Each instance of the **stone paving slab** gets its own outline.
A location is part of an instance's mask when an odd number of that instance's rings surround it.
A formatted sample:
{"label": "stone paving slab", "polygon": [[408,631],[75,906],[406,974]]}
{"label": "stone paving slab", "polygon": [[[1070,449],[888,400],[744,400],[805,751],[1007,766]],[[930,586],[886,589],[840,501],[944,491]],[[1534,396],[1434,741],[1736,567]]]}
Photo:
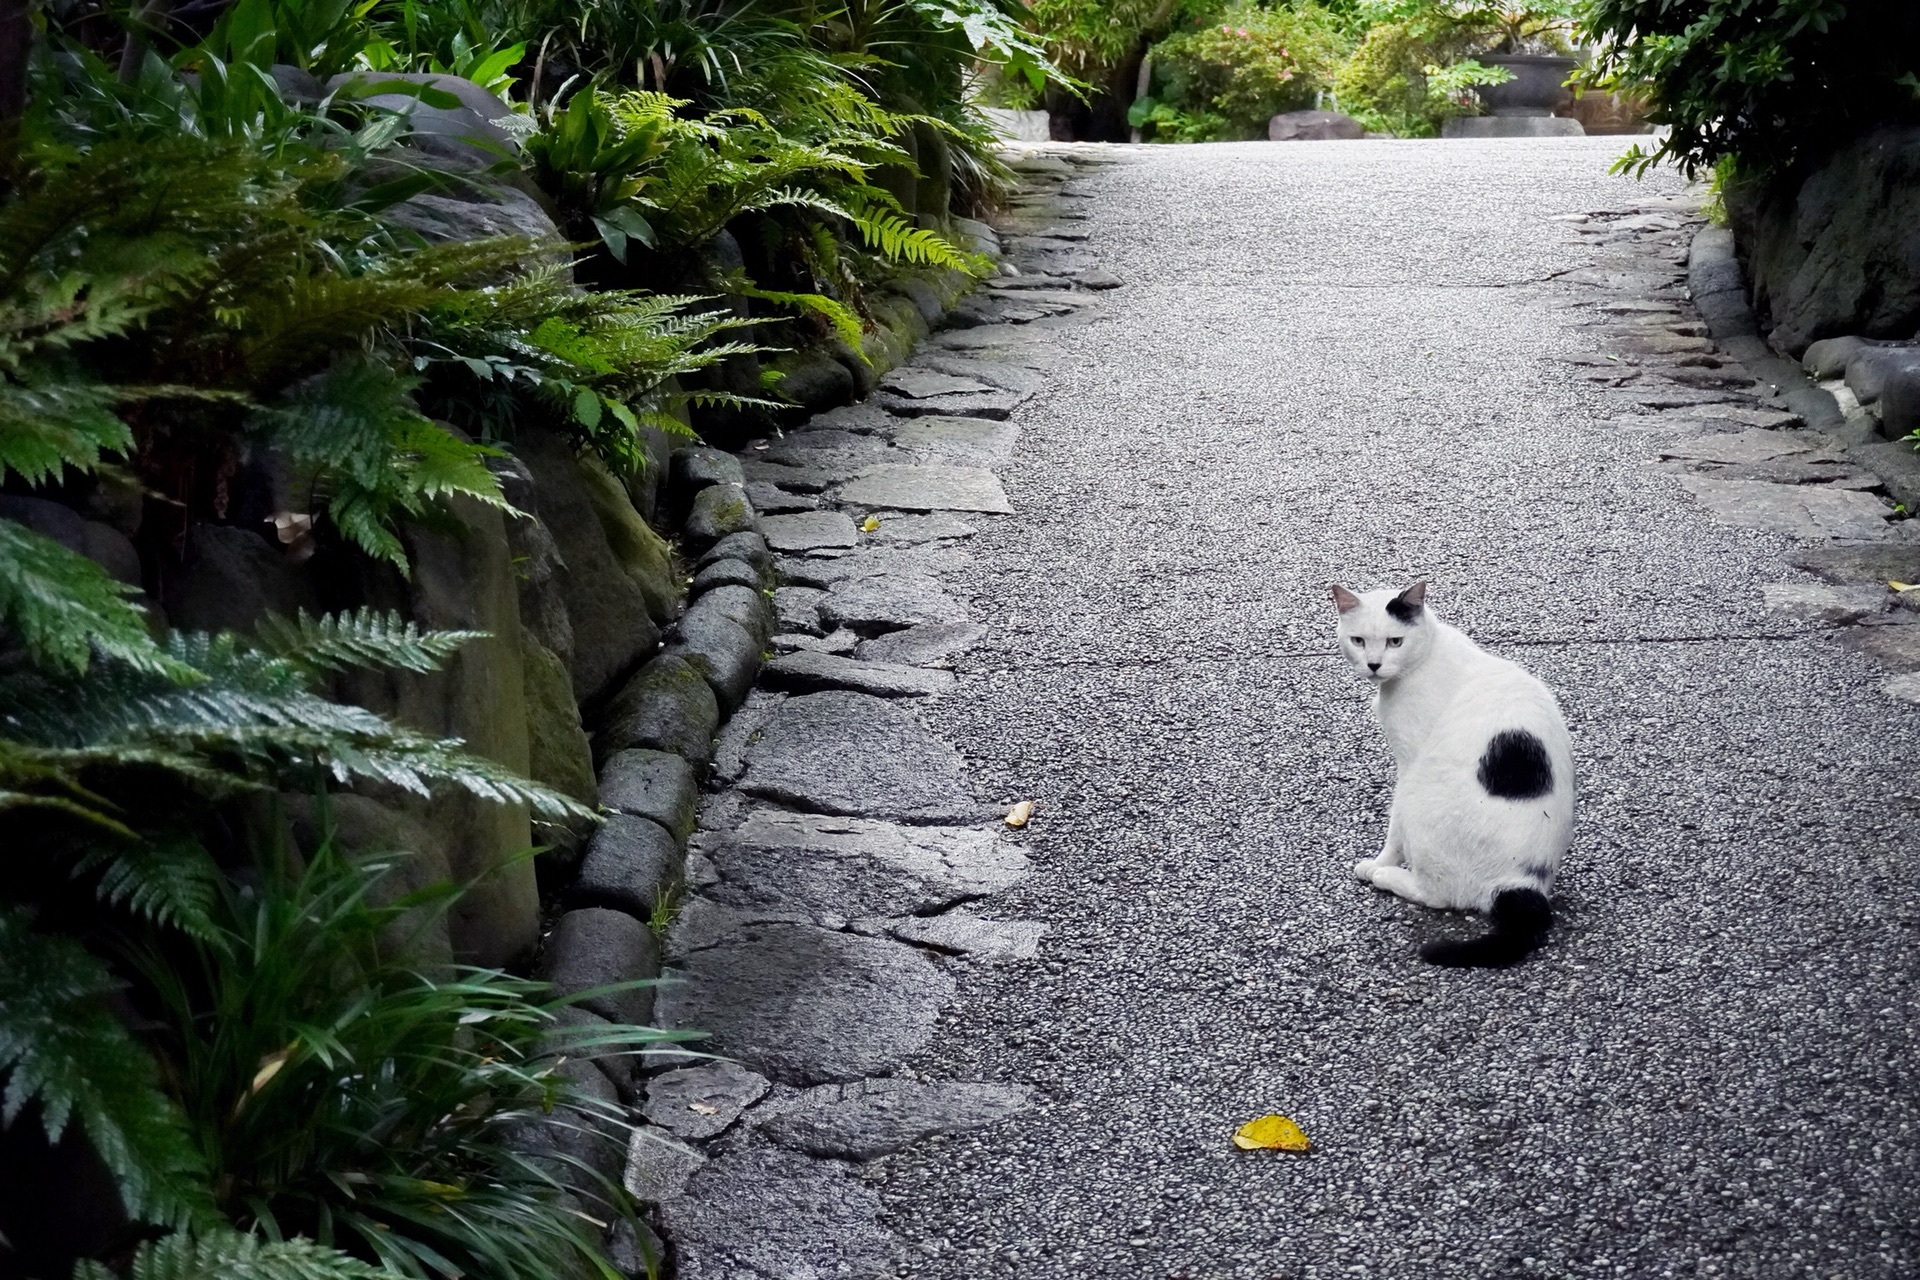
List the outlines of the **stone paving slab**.
{"label": "stone paving slab", "polygon": [[775,710],[745,754],[746,769],[739,785],[743,791],[816,813],[907,819],[913,821],[968,821],[980,816],[980,807],[968,793],[958,752],[934,734],[911,712],[890,700],[850,692],[832,691],[788,698]]}
{"label": "stone paving slab", "polygon": [[1772,484],[1753,480],[1724,480],[1697,474],[1681,475],[1681,484],[1719,518],[1743,527],[1768,530],[1811,539],[1876,540],[1890,535],[1886,521],[1892,510],[1880,499],[1859,491],[1812,486]]}
{"label": "stone paving slab", "polygon": [[662,1026],[701,1029],[712,1037],[698,1047],[722,1053],[776,1082],[800,1085],[853,1080],[890,1071],[923,1046],[933,1032],[939,1010],[953,997],[954,982],[924,951],[898,943],[792,923],[754,923],[738,933],[682,959],[656,997],[656,1015]]}
{"label": "stone paving slab", "polygon": [[891,464],[870,467],[839,490],[838,497],[842,503],[911,511],[957,511],[1008,514],[1013,509],[998,478],[987,468],[938,464],[901,465]]}

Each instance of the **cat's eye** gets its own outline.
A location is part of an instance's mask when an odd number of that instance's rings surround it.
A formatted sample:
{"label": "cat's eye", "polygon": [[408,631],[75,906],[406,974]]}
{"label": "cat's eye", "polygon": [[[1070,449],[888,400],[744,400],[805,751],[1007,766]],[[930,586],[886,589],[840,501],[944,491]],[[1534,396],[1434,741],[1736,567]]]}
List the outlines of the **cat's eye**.
{"label": "cat's eye", "polygon": [[1350,642],[1357,646],[1364,646],[1365,642],[1364,637],[1353,636],[1355,637],[1350,637]]}
{"label": "cat's eye", "polygon": [[1387,640],[1388,647],[1400,647],[1403,642],[1403,637],[1392,637]]}

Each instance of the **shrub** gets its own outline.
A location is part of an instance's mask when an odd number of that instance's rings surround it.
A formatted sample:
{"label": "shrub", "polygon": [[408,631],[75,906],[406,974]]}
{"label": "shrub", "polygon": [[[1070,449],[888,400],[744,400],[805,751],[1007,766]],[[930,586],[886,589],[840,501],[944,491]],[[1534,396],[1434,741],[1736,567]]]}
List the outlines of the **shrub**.
{"label": "shrub", "polygon": [[1582,25],[1598,42],[1595,76],[1607,86],[1642,91],[1650,104],[1649,119],[1671,130],[1650,153],[1636,145],[1625,162],[1639,168],[1664,159],[1692,175],[1727,156],[1738,157],[1744,174],[1783,169],[1829,152],[1875,124],[1920,120],[1920,71],[1916,71],[1915,50],[1920,47],[1920,7],[1907,0],[1798,0],[1794,3],[1755,4],[1745,0],[1585,0]]}
{"label": "shrub", "polygon": [[1485,41],[1483,31],[1428,17],[1383,23],[1374,27],[1335,76],[1334,87],[1339,108],[1372,128],[1404,137],[1433,137],[1447,118],[1478,113],[1479,105],[1471,90],[1474,85],[1502,81],[1507,74],[1484,67],[1466,56],[1468,50]]}
{"label": "shrub", "polygon": [[1214,136],[1233,138],[1265,138],[1269,119],[1275,114],[1313,105],[1316,92],[1327,87],[1344,51],[1334,22],[1318,8],[1268,9],[1242,4],[1228,9],[1216,19],[1165,39],[1152,48],[1155,76],[1165,87],[1157,99],[1184,113],[1216,115],[1225,122]]}

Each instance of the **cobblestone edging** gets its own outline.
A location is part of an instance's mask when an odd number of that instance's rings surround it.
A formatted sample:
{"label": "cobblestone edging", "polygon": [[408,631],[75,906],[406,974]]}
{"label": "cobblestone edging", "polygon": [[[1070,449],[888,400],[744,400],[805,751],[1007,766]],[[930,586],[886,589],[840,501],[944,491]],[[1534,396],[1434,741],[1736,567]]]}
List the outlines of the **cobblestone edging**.
{"label": "cobblestone edging", "polygon": [[1779,355],[1759,336],[1730,231],[1705,224],[1690,198],[1655,201],[1625,217],[1565,216],[1596,251],[1593,270],[1618,285],[1613,294],[1636,301],[1596,304],[1605,350],[1573,358],[1589,378],[1615,389],[1623,410],[1613,426],[1649,432],[1658,463],[1677,472],[1682,485],[1717,518],[1732,525],[1784,535],[1799,544],[1789,562],[1813,578],[1760,584],[1767,603],[1802,627],[1833,630],[1841,642],[1875,657],[1895,671],[1881,686],[1891,696],[1920,703],[1920,601],[1887,585],[1920,579],[1920,525],[1904,516],[1920,507],[1920,458],[1904,440],[1905,424],[1888,424],[1879,405],[1864,406],[1842,376],[1861,354],[1884,350],[1848,338],[1813,345],[1804,366]]}
{"label": "cobblestone edging", "polygon": [[[659,987],[586,998],[577,1015],[708,1033],[691,1054],[569,1063],[561,1069],[645,1118],[626,1156],[625,1185],[653,1209],[666,1241],[615,1238],[615,1260],[632,1274],[646,1275],[650,1252],[681,1278],[777,1275],[883,1259],[893,1248],[856,1166],[930,1134],[991,1123],[1028,1105],[1025,1089],[901,1074],[954,994],[953,966],[1033,959],[1045,927],[996,918],[980,904],[1024,876],[1028,859],[1001,820],[1006,808],[972,795],[960,755],[926,728],[912,707],[954,685],[948,663],[985,632],[939,575],[964,565],[976,522],[1012,512],[995,470],[1010,463],[1021,409],[1059,355],[1044,333],[1098,316],[1097,291],[1118,285],[1083,243],[1067,160],[1031,153],[1014,162],[1025,186],[996,225],[1004,240],[1002,274],[959,302],[904,366],[881,369],[876,395],[731,454],[699,446],[675,453],[669,490],[691,573],[689,604],[662,648],[601,707],[593,746],[606,822],[593,835],[547,942],[545,974],[568,993],[659,975]],[[575,1155],[616,1175],[604,1146],[584,1139]]]}

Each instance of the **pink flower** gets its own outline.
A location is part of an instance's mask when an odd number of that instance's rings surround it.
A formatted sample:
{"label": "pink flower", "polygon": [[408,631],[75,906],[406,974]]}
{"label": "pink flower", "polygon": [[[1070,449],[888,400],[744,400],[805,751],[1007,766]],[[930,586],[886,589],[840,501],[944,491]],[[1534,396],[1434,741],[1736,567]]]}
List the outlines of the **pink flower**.
{"label": "pink flower", "polygon": [[1247,38],[1249,35],[1249,30],[1243,27],[1237,30],[1237,35],[1242,38]]}
{"label": "pink flower", "polygon": [[1223,23],[1220,28],[1221,34],[1232,34],[1231,28]]}

